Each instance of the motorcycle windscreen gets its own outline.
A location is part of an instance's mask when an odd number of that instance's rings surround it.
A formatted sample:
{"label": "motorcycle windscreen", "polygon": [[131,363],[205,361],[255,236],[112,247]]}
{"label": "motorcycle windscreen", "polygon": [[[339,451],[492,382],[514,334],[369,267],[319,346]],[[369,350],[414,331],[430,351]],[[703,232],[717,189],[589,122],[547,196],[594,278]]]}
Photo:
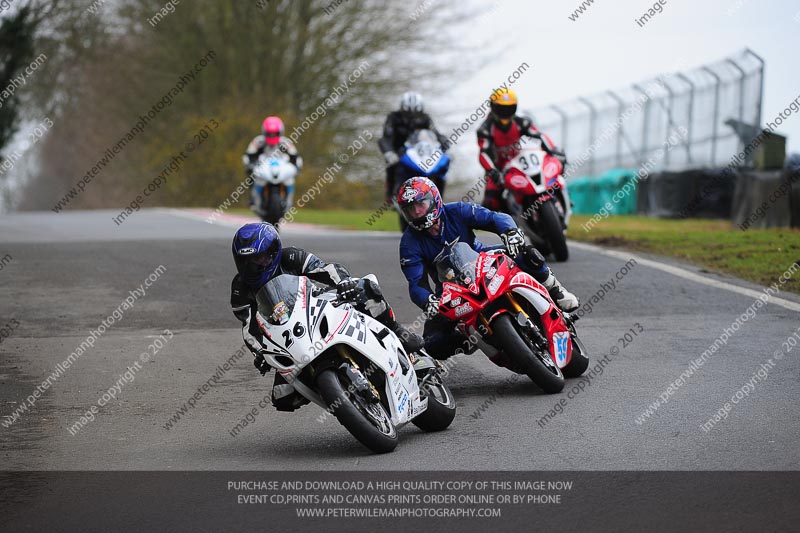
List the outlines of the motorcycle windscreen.
{"label": "motorcycle windscreen", "polygon": [[284,274],[274,278],[264,285],[258,292],[256,297],[259,313],[268,320],[271,324],[278,325],[285,324],[290,319],[299,291],[300,277]]}
{"label": "motorcycle windscreen", "polygon": [[409,138],[406,143],[407,147],[406,153],[408,161],[419,171],[425,175],[428,176],[440,170],[439,168],[443,153],[437,137],[431,130],[416,130]]}
{"label": "motorcycle windscreen", "polygon": [[476,263],[480,255],[472,249],[468,244],[459,242],[435,260],[438,278],[440,282],[448,281],[465,286],[471,286],[475,281]]}

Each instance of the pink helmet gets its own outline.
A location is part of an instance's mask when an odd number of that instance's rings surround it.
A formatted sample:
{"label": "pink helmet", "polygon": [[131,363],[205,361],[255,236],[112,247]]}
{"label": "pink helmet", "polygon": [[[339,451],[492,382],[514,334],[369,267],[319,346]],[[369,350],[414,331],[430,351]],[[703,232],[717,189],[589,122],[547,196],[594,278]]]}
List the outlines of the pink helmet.
{"label": "pink helmet", "polygon": [[269,116],[264,121],[262,125],[263,132],[267,144],[271,146],[279,145],[280,139],[284,132],[284,125],[281,119],[275,116]]}

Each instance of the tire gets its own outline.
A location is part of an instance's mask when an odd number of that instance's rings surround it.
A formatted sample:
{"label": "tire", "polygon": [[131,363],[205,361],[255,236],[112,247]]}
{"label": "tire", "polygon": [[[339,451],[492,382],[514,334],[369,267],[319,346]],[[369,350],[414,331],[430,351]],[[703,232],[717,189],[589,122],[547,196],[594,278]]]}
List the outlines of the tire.
{"label": "tire", "polygon": [[456,405],[455,400],[449,388],[437,378],[426,385],[426,389],[421,391],[428,399],[428,407],[423,413],[412,419],[412,423],[422,430],[429,432],[441,431],[449,427],[454,419],[456,414]]}
{"label": "tire", "polygon": [[571,361],[562,370],[563,376],[571,378],[580,376],[585,372],[589,365],[589,358],[582,342],[575,333],[571,333],[572,346],[573,346]]}
{"label": "tire", "polygon": [[539,216],[542,233],[549,244],[556,261],[562,262],[568,260],[569,254],[562,222],[553,201],[546,201],[540,208]]}
{"label": "tire", "polygon": [[272,224],[276,224],[280,221],[282,214],[282,207],[281,209],[282,198],[278,188],[271,188],[266,205],[266,221]]}
{"label": "tire", "polygon": [[[510,359],[524,371],[526,375],[546,393],[550,394],[560,392],[565,385],[564,377],[556,365],[552,361],[552,366],[547,366],[534,354],[529,346],[522,338],[513,324],[509,315],[501,314],[492,322],[493,338],[506,355]],[[550,358],[549,352],[545,356]]]}
{"label": "tire", "polygon": [[388,424],[387,429],[381,430],[365,412],[365,405],[358,398],[346,394],[346,387],[341,383],[345,379],[336,369],[328,369],[319,374],[316,381],[318,389],[328,408],[342,425],[360,442],[375,453],[385,453],[393,451],[398,443],[398,436],[397,431],[390,418],[381,404],[375,404]]}

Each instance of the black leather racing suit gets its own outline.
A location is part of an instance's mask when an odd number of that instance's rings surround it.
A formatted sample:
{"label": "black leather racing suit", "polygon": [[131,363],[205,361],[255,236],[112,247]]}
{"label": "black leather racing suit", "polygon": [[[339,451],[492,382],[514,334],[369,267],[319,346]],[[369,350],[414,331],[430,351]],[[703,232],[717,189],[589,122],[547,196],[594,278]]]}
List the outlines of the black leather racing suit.
{"label": "black leather racing suit", "polygon": [[[402,155],[402,149],[409,136],[417,130],[428,129],[435,133],[444,151],[449,148],[449,143],[446,137],[439,133],[433,125],[431,117],[423,112],[398,111],[389,112],[383,127],[383,136],[379,139],[378,144],[382,154],[393,152],[399,156]],[[399,163],[386,166],[386,185],[385,196],[387,201],[391,201],[395,183],[395,179],[399,165]]]}

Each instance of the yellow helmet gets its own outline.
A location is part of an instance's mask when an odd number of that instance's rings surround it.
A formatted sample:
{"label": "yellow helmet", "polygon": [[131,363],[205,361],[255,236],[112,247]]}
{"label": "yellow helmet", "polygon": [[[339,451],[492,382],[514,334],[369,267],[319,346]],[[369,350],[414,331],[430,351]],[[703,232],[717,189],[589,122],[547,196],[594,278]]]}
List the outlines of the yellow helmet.
{"label": "yellow helmet", "polygon": [[506,88],[495,89],[490,98],[491,112],[495,119],[503,125],[508,125],[513,117],[516,113],[518,100],[514,91]]}

